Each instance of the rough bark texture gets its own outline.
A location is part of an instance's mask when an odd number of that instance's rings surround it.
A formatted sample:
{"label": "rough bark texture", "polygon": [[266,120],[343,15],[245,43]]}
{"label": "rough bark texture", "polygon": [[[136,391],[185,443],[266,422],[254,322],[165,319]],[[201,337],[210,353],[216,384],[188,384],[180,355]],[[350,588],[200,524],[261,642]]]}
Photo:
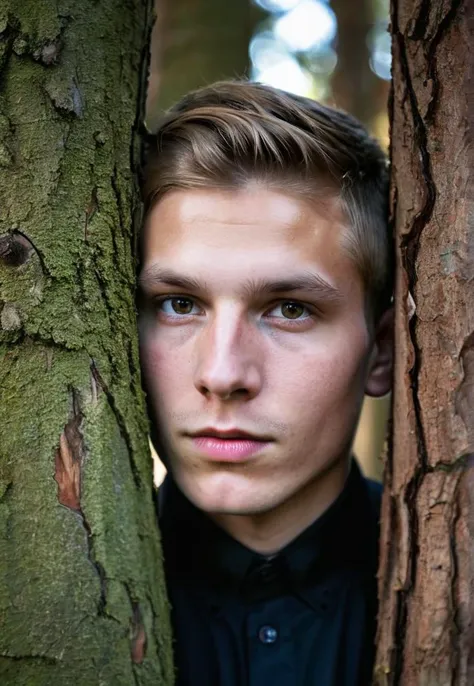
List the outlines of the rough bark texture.
{"label": "rough bark texture", "polygon": [[144,0],[4,0],[0,5],[0,468],[0,683],[10,686],[119,686],[172,684],[172,672],[168,604],[165,596],[159,540],[152,504],[152,470],[139,369],[134,302],[135,230],[139,212],[136,172],[139,154],[137,122],[141,115],[152,4]]}
{"label": "rough bark texture", "polygon": [[249,45],[255,23],[263,14],[248,0],[159,0],[157,7],[157,21],[154,32],[153,43],[160,43],[160,51],[152,51],[151,73],[147,121],[150,129],[154,128],[161,112],[191,90],[224,78],[241,78],[249,73]]}
{"label": "rough bark texture", "polygon": [[474,0],[392,0],[393,64],[393,96],[391,106],[393,179],[392,204],[398,265],[393,445],[386,469],[386,489],[383,504],[381,563],[379,593],[381,602],[376,683],[394,686],[472,686],[474,682],[474,469],[474,148]]}

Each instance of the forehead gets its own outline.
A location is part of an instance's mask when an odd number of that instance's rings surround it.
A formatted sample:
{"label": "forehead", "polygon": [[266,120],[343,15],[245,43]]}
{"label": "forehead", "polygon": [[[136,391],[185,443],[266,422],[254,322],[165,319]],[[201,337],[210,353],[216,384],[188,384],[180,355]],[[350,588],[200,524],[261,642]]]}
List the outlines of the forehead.
{"label": "forehead", "polygon": [[280,192],[257,187],[240,190],[179,190],[168,193],[151,212],[144,227],[143,244],[143,267],[147,268],[154,264],[188,272],[198,270],[208,281],[214,274],[221,284],[241,275],[243,279],[251,274],[284,276],[284,272],[298,267],[311,268],[334,285],[345,285],[349,289],[360,281],[356,268],[342,246],[342,239],[345,228],[343,217],[336,198],[327,200],[321,209],[297,197]]}

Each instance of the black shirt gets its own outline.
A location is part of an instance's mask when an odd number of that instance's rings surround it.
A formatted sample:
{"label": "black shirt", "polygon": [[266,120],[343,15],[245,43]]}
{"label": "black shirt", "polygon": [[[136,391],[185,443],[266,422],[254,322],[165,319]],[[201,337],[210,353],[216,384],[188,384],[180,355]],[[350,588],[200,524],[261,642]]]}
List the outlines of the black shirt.
{"label": "black shirt", "polygon": [[177,670],[176,686],[365,686],[371,683],[376,610],[376,580],[381,486],[363,477],[354,459],[343,492],[322,516],[275,556],[268,558],[254,552],[237,542],[189,502],[168,475],[159,491],[158,508],[175,640],[175,662]]}

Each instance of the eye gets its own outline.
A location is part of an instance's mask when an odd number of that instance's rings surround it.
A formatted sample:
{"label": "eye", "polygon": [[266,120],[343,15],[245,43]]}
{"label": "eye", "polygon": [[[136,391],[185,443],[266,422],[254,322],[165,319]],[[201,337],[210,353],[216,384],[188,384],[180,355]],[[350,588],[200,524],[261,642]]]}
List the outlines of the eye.
{"label": "eye", "polygon": [[[309,314],[308,308],[300,302],[294,301],[285,301],[278,304],[274,309],[270,311],[270,316],[282,319],[295,320],[308,318]],[[281,315],[276,315],[272,314],[272,313],[280,310]],[[307,316],[301,316],[306,312]]]}
{"label": "eye", "polygon": [[174,316],[183,316],[197,313],[192,311],[196,306],[193,300],[189,298],[180,296],[169,296],[156,301],[157,309],[167,315]]}

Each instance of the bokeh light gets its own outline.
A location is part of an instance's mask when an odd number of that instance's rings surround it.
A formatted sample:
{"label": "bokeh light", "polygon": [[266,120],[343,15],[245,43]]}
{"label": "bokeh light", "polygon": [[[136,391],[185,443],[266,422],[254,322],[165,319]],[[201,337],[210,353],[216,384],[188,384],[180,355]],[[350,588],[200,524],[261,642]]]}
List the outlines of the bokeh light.
{"label": "bokeh light", "polygon": [[303,69],[293,57],[283,57],[274,63],[261,70],[255,70],[252,75],[252,79],[298,95],[311,96],[313,92],[313,82],[310,74]]}
{"label": "bokeh light", "polygon": [[275,64],[292,56],[284,42],[278,39],[272,31],[266,30],[255,35],[250,44],[249,53],[254,69],[261,72],[275,65]]}
{"label": "bokeh light", "polygon": [[391,38],[388,29],[388,23],[384,22],[375,26],[372,32],[369,34],[368,41],[371,52],[370,67],[378,77],[389,81],[391,77]]}
{"label": "bokeh light", "polygon": [[334,12],[321,0],[254,0],[260,5],[273,13],[262,25],[252,40],[249,49],[252,67],[251,78],[296,94],[314,97],[325,97],[327,93],[327,81],[337,62],[337,57],[331,46],[337,27]]}
{"label": "bokeh light", "polygon": [[329,43],[335,36],[337,27],[335,15],[331,9],[324,3],[314,0],[302,0],[290,11],[286,13],[275,22],[274,29],[275,35],[284,41],[293,52],[306,51],[317,46]]}
{"label": "bokeh light", "polygon": [[285,12],[290,10],[294,8],[301,0],[254,0],[254,3],[259,6],[266,11],[272,13]]}

